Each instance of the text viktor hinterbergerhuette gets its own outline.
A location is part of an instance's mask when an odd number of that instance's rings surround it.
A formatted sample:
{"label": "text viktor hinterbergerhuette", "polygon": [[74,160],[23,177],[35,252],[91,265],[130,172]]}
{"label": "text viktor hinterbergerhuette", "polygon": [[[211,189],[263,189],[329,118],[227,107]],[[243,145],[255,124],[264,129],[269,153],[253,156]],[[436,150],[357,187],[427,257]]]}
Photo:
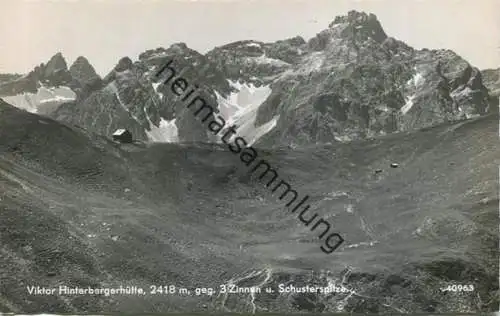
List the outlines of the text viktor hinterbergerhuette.
{"label": "text viktor hinterbergerhuette", "polygon": [[[279,200],[283,200],[286,196],[289,200],[286,206],[289,207],[298,199],[299,195],[286,181],[279,179],[277,171],[273,169],[269,163],[263,159],[254,164],[258,157],[258,153],[252,146],[248,146],[248,142],[243,137],[237,136],[236,126],[225,127],[226,121],[222,116],[218,115],[214,107],[208,104],[207,100],[197,93],[198,86],[189,84],[187,80],[180,75],[173,66],[173,60],[170,60],[167,64],[157,71],[154,77],[156,79],[161,79],[161,75],[168,70],[168,75],[162,79],[161,84],[165,85],[170,82],[170,91],[178,98],[187,105],[185,106],[192,110],[194,106],[198,108],[194,112],[195,117],[200,118],[203,111],[206,114],[201,118],[201,122],[206,124],[209,131],[218,136],[221,131],[225,132],[221,139],[223,143],[227,144],[230,151],[235,154],[239,154],[240,160],[248,167],[254,165],[250,172],[255,172],[262,167],[259,179],[263,181],[268,176],[266,186],[274,193],[281,189],[283,193],[279,196]],[[293,213],[297,212],[301,206],[302,210],[298,214],[298,219],[307,226],[315,223],[311,227],[311,231],[317,230],[321,225],[324,228],[318,238],[325,241],[320,248],[325,253],[330,254],[342,244],[344,240],[338,233],[330,232],[331,224],[326,220],[319,217],[317,213],[313,215],[305,216],[311,205],[304,205],[310,196],[306,195],[289,211]],[[274,187],[271,187],[274,182]]]}

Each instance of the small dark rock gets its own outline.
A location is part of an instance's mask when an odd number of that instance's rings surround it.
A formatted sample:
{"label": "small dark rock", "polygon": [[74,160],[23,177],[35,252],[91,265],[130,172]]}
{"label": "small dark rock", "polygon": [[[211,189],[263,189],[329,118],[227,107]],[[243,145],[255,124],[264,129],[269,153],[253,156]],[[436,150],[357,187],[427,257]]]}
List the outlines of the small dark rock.
{"label": "small dark rock", "polygon": [[390,166],[392,168],[398,168],[399,166],[399,164],[397,163],[391,163]]}

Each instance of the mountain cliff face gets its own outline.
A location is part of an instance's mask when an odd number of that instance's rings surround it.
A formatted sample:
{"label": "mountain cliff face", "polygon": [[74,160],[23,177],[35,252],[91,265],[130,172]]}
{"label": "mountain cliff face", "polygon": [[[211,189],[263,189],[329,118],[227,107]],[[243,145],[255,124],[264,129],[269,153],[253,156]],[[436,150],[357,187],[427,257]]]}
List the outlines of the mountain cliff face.
{"label": "mountain cliff face", "polygon": [[188,111],[181,103],[174,99],[171,91],[166,91],[165,87],[153,81],[155,73],[168,61],[174,59],[176,70],[185,77],[196,78],[207,99],[216,104],[215,88],[222,93],[227,93],[231,89],[223,74],[219,72],[207,61],[206,57],[193,50],[189,49],[184,43],[173,44],[169,49],[150,50],[140,55],[138,61],[134,62],[128,57],[122,58],[110,73],[103,80],[103,88],[97,91],[81,102],[65,104],[51,115],[56,119],[78,125],[101,134],[108,135],[118,128],[128,128],[138,140],[174,141],[178,138],[184,141],[208,141],[207,131]]}
{"label": "mountain cliff face", "polygon": [[[451,50],[417,50],[387,35],[375,15],[351,10],[347,15],[336,17],[329,27],[307,41],[300,36],[271,43],[244,40],[217,47],[203,55],[181,43],[144,52],[136,62],[127,57],[122,58],[108,75],[100,81],[85,59],[78,59],[68,72],[62,62],[52,62],[48,70],[76,80],[85,97],[63,105],[51,114],[53,118],[83,127],[107,136],[118,128],[128,128],[137,139],[164,142],[216,141],[170,90],[156,82],[154,76],[160,67],[172,59],[177,73],[201,88],[203,94],[227,121],[238,126],[237,131],[262,146],[289,145],[341,142],[427,127],[445,122],[465,119],[489,113],[492,107],[490,96],[482,81],[481,72]],[[89,76],[80,76],[82,70]],[[86,82],[88,89],[81,88]]]}
{"label": "mountain cliff face", "polygon": [[79,57],[68,70],[66,61],[61,53],[57,53],[45,64],[43,63],[36,67],[27,75],[0,82],[0,98],[11,104],[30,112],[42,114],[49,114],[59,107],[62,103],[83,99],[93,91],[100,88],[100,79],[91,65],[85,57]]}
{"label": "mountain cliff face", "polygon": [[79,87],[77,87],[77,95],[79,95],[81,100],[87,96],[93,91],[97,90],[102,87],[102,81],[100,77],[96,72],[94,68],[86,58],[80,55],[74,62],[69,69],[71,76],[79,83]]}
{"label": "mountain cliff face", "polygon": [[257,123],[262,123],[279,114],[278,126],[261,141],[269,145],[277,143],[300,144],[349,140],[374,136],[393,132],[417,129],[449,121],[458,120],[484,114],[488,111],[488,93],[481,80],[481,73],[452,51],[446,50],[416,50],[393,38],[387,37],[374,15],[350,11],[348,16],[336,18],[330,26],[308,42],[308,53],[303,60],[273,83],[273,93],[260,108]]}
{"label": "mountain cliff face", "polygon": [[242,81],[259,86],[263,84],[268,84],[273,82],[280,74],[289,69],[300,60],[305,53],[304,48],[305,42],[303,38],[299,37],[289,39],[272,43],[266,43],[255,41],[241,41],[214,48],[214,49],[207,53],[207,57],[210,62],[216,65],[217,69],[224,73],[227,78],[234,81]]}
{"label": "mountain cliff face", "polygon": [[500,68],[496,69],[487,69],[482,71],[484,84],[489,91],[490,97],[490,106],[492,110],[498,112],[500,103]]}
{"label": "mountain cliff face", "polygon": [[482,71],[484,84],[488,89],[490,91],[490,95],[497,97],[500,96],[500,68],[496,69],[487,69]]}

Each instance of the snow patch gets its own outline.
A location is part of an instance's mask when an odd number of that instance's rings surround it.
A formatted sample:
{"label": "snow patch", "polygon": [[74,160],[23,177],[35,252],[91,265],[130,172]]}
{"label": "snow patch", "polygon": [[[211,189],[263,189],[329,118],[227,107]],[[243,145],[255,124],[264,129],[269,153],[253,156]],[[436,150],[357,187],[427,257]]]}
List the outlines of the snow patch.
{"label": "snow patch", "polygon": [[471,93],[476,92],[470,88],[470,87],[466,87],[462,89],[458,88],[451,92],[450,95],[451,97],[455,99],[456,98],[462,99],[463,98],[467,98]]}
{"label": "snow patch", "polygon": [[179,141],[178,136],[178,131],[177,127],[175,123],[176,119],[175,118],[169,121],[165,120],[164,118],[160,116],[160,121],[158,126],[153,123],[150,118],[147,111],[146,107],[143,108],[144,113],[149,125],[150,129],[145,131],[150,141],[154,142],[169,143],[175,143]]}
{"label": "snow patch", "polygon": [[345,248],[357,248],[361,246],[366,246],[371,247],[378,243],[378,241],[374,240],[376,241],[364,242],[363,242],[352,244],[345,246]]}
{"label": "snow patch", "polygon": [[253,84],[241,83],[234,81],[228,80],[229,84],[238,91],[232,93],[226,98],[222,97],[219,93],[216,93],[218,103],[221,114],[226,121],[226,126],[236,125],[237,134],[245,139],[247,143],[252,144],[275,127],[279,116],[275,117],[268,122],[260,126],[256,127],[255,122],[258,110],[262,104],[272,92],[268,86],[255,87]]}
{"label": "snow patch", "polygon": [[346,212],[351,214],[354,213],[354,206],[351,204],[349,204],[345,206],[345,210]]}
{"label": "snow patch", "polygon": [[227,99],[222,96],[216,91],[215,90],[216,98],[217,98],[219,107],[220,113],[224,118],[228,118],[232,116],[237,112],[243,108],[237,103],[238,101],[237,93],[231,93]]}
{"label": "snow patch", "polygon": [[476,114],[466,113],[465,115],[466,119],[470,119],[475,118],[482,116],[480,114]]}
{"label": "snow patch", "polygon": [[44,105],[59,105],[66,102],[70,102],[76,100],[76,93],[67,86],[53,87],[45,87],[43,86],[38,89],[36,93],[30,93],[28,92],[12,96],[1,97],[4,101],[14,106],[25,110],[32,113],[39,113],[43,109]]}
{"label": "snow patch", "polygon": [[380,105],[376,107],[376,109],[387,113],[388,112],[390,112],[390,109],[386,106],[384,105]]}
{"label": "snow patch", "polygon": [[401,112],[403,115],[407,113],[413,106],[414,105],[413,101],[416,95],[417,94],[410,95],[412,96],[407,97],[406,104],[401,108]]}
{"label": "snow patch", "polygon": [[413,76],[409,81],[408,79],[407,85],[410,86],[417,88],[421,87],[425,80],[424,79],[423,73],[418,71],[417,67],[414,67],[415,74]]}
{"label": "snow patch", "polygon": [[124,110],[130,114],[132,118],[138,122],[140,122],[140,120],[134,115],[130,112],[128,107],[126,105],[121,99],[119,95],[118,87],[117,87],[115,82],[114,81],[109,84],[109,88],[113,91],[119,103]]}
{"label": "snow patch", "polygon": [[333,192],[329,192],[325,198],[322,200],[332,200],[340,198],[349,198],[349,193],[348,193],[344,191],[331,191]]}
{"label": "snow patch", "polygon": [[177,127],[175,123],[176,119],[175,118],[169,121],[165,120],[164,118],[160,118],[159,126],[154,125],[149,119],[148,116],[148,120],[150,124],[150,131],[146,131],[147,136],[151,141],[156,142],[175,143],[179,141],[178,136],[178,131]]}
{"label": "snow patch", "polygon": [[162,52],[158,52],[151,55],[150,58],[150,59],[153,58],[163,57],[168,56],[168,53],[163,51]]}
{"label": "snow patch", "polygon": [[231,87],[239,90],[241,86],[241,84],[239,84],[239,82],[228,79],[226,79],[226,80]]}
{"label": "snow patch", "polygon": [[244,46],[251,47],[259,47],[260,49],[261,45],[257,43],[249,43]]}
{"label": "snow patch", "polygon": [[352,140],[352,138],[346,135],[342,135],[340,136],[334,136],[334,139],[337,141],[344,143],[351,142]]}
{"label": "snow patch", "polygon": [[245,139],[248,141],[248,145],[253,145],[256,141],[269,132],[276,126],[280,116],[276,114],[271,120],[264,124],[256,128],[252,134],[249,133],[249,137]]}
{"label": "snow patch", "polygon": [[163,83],[159,82],[153,82],[152,85],[155,92],[157,94],[161,101],[164,97],[163,93],[159,92],[158,91],[158,87]]}
{"label": "snow patch", "polygon": [[290,64],[281,60],[273,58],[267,57],[266,54],[264,54],[258,57],[248,57],[247,59],[250,61],[252,61],[259,64],[269,64],[273,66],[280,67],[289,66]]}

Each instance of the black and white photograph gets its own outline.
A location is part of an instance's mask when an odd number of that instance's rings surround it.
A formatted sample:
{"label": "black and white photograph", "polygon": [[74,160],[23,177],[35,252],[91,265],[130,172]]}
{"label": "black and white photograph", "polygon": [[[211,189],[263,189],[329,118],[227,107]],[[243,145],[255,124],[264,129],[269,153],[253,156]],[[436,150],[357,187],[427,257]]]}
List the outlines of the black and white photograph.
{"label": "black and white photograph", "polygon": [[0,315],[41,315],[238,314],[242,315],[341,314],[385,315],[394,314],[466,314],[499,315],[499,199],[500,1],[489,0],[0,0]]}

